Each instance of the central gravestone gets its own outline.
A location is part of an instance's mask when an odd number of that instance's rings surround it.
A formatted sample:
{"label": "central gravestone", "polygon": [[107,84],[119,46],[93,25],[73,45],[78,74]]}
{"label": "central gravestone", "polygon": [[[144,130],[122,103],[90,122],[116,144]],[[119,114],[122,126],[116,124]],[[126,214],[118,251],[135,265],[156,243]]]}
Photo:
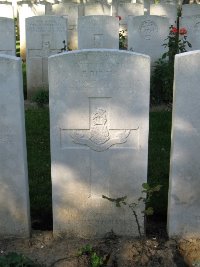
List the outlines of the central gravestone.
{"label": "central gravestone", "polygon": [[[119,209],[106,200],[102,199],[102,195],[115,198],[127,195],[130,201],[136,201],[140,195],[142,183],[146,182],[147,176],[148,135],[149,113],[149,92],[150,60],[148,56],[127,52],[122,52],[115,50],[89,50],[66,53],[49,58],[51,141],[51,145],[53,204],[54,235],[67,234],[68,236],[99,237],[112,230],[117,234],[138,236],[136,223],[131,212],[123,208]],[[143,229],[143,217],[139,211],[139,221]],[[127,72],[121,72],[124,68]]]}
{"label": "central gravestone", "polygon": [[55,54],[59,53],[64,46],[63,40],[67,46],[67,19],[63,17],[59,16],[37,16],[37,17],[26,18],[26,29],[27,51],[27,94],[29,99],[38,89],[48,89],[48,57]]}

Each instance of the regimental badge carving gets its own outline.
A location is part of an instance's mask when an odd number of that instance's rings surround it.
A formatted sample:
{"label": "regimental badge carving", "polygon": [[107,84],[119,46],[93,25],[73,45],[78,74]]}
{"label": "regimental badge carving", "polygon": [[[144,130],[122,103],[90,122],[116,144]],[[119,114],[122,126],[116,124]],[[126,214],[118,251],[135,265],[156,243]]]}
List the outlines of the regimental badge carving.
{"label": "regimental badge carving", "polygon": [[107,124],[107,119],[106,110],[102,108],[97,108],[95,112],[91,115],[91,126],[89,130],[73,130],[71,134],[74,143],[85,145],[94,150],[99,152],[107,150],[109,148],[114,145],[119,144],[125,143],[131,132],[131,130],[123,129],[125,130],[109,130]]}
{"label": "regimental badge carving", "polygon": [[140,27],[140,32],[144,39],[149,40],[153,38],[153,34],[154,35],[158,32],[158,28],[155,22],[150,20],[145,20],[147,21],[143,21]]}

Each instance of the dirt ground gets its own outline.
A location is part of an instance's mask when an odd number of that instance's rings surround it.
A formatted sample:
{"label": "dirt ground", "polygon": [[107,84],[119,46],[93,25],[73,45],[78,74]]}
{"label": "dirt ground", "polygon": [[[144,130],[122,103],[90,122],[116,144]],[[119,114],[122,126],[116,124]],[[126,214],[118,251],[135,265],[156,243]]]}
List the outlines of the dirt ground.
{"label": "dirt ground", "polygon": [[0,240],[0,252],[2,256],[10,252],[15,252],[23,254],[33,260],[37,263],[49,267],[86,267],[90,266],[90,257],[87,255],[78,256],[78,251],[89,243],[97,254],[104,259],[107,267],[138,267],[142,266],[153,267],[182,267],[186,266],[195,267],[200,267],[200,239],[192,239],[176,240],[164,238],[159,238],[155,236],[140,240],[141,239],[123,238],[118,237],[113,233],[108,233],[103,239],[89,240],[78,239],[54,238],[51,231],[33,231],[31,239],[15,239]]}

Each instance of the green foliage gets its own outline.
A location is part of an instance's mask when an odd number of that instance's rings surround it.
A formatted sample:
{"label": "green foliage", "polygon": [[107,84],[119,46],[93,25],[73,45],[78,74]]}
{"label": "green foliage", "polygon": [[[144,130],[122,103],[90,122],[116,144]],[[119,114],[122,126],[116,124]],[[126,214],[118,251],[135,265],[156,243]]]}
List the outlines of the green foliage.
{"label": "green foliage", "polygon": [[35,264],[33,261],[21,254],[18,254],[14,252],[11,252],[6,255],[0,256],[0,267],[38,267],[42,265]]}
{"label": "green foliage", "polygon": [[119,33],[119,49],[123,50],[127,50],[127,30],[120,30]]}
{"label": "green foliage", "polygon": [[36,102],[39,107],[43,107],[44,105],[49,103],[49,92],[47,90],[41,89],[37,91],[32,98],[32,101],[35,102]]}
{"label": "green foliage", "polygon": [[78,255],[79,257],[83,255],[87,255],[89,258],[89,266],[87,267],[100,267],[104,265],[104,261],[102,256],[98,254],[96,250],[89,244],[87,244],[87,245],[83,247],[79,250]]}
{"label": "green foliage", "polygon": [[153,187],[152,187],[147,183],[143,183],[142,186],[142,192],[141,190],[142,195],[138,198],[136,202],[127,203],[127,196],[125,196],[118,198],[110,198],[104,195],[101,197],[115,203],[116,207],[126,206],[131,209],[132,212],[135,218],[135,219],[138,229],[139,236],[142,237],[141,228],[138,218],[137,209],[137,208],[142,201],[145,205],[145,210],[143,210],[140,212],[144,214],[144,217],[148,216],[153,215],[153,208],[148,206],[148,205],[150,202],[151,198],[155,192],[159,192],[162,186],[161,185],[157,185]]}
{"label": "green foliage", "polygon": [[186,37],[187,30],[184,28],[180,29],[180,30],[175,27],[172,24],[169,29],[169,33],[168,37],[163,41],[165,41],[163,45],[167,50],[157,62],[156,60],[151,79],[151,104],[172,103],[173,97],[173,90],[174,68],[174,63],[175,55],[179,53],[187,52],[187,47],[191,47],[191,44],[187,40],[187,35]]}

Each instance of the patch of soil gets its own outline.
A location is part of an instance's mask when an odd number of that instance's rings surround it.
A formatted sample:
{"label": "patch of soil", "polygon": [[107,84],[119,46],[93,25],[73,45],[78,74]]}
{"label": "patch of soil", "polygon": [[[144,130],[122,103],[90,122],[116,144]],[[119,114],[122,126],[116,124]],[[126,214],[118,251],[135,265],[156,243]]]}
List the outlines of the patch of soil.
{"label": "patch of soil", "polygon": [[200,262],[200,239],[176,240],[164,238],[160,238],[155,236],[144,239],[130,238],[124,238],[116,236],[113,232],[109,233],[102,239],[97,239],[89,240],[81,239],[53,238],[52,231],[33,231],[32,237],[29,239],[14,239],[0,240],[0,253],[3,255],[9,252],[15,252],[23,254],[36,262],[45,266],[52,267],[88,267],[90,262],[90,258],[86,253],[79,257],[77,252],[87,244],[90,244],[96,253],[104,259],[107,267],[179,267],[194,266],[198,267]]}

